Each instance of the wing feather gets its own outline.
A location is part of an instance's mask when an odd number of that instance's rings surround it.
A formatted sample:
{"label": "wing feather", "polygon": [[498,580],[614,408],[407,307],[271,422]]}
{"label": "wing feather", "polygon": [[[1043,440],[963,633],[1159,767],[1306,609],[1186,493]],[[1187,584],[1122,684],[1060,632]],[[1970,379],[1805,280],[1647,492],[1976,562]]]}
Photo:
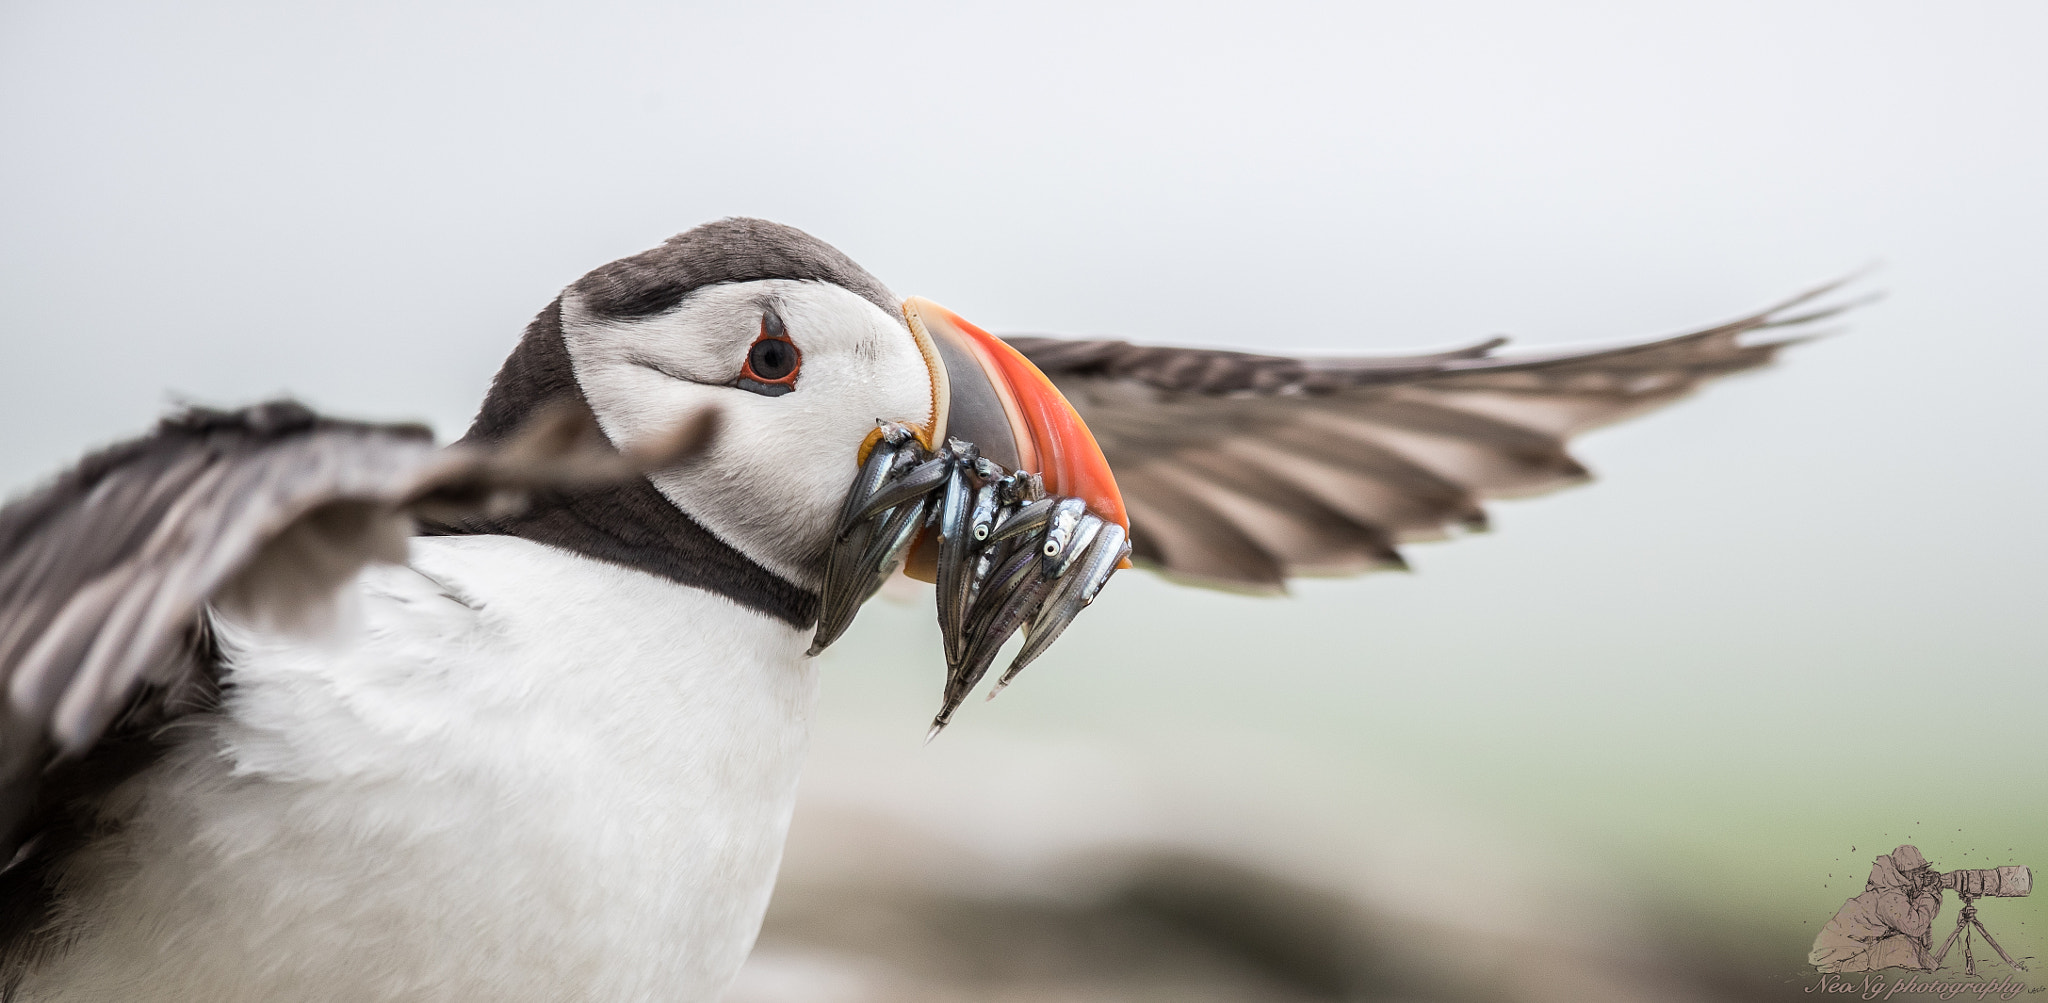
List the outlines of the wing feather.
{"label": "wing feather", "polygon": [[0,512],[0,813],[0,852],[12,855],[51,807],[38,798],[52,767],[81,759],[115,726],[126,742],[202,705],[217,683],[205,611],[217,607],[284,628],[318,623],[338,589],[370,560],[403,561],[415,512],[442,517],[501,511],[532,490],[620,480],[676,461],[702,445],[712,430],[712,415],[698,415],[661,440],[622,454],[605,443],[585,408],[548,411],[500,446],[436,448],[424,427],[326,420],[289,401],[229,412],[195,409],[165,419],[153,434],[103,451]]}
{"label": "wing feather", "polygon": [[1284,567],[1242,527],[1191,490],[1187,483],[1157,468],[1134,470],[1131,477],[1138,487],[1125,496],[1135,539],[1142,528],[1151,548],[1141,555],[1174,577],[1206,586],[1262,593],[1278,592],[1284,581]]}
{"label": "wing feather", "polygon": [[[1256,458],[1228,450],[1228,441],[1222,449],[1186,451],[1180,456],[1185,473],[1264,507],[1264,519],[1238,519],[1269,553],[1279,557],[1285,566],[1327,570],[1339,567],[1397,565],[1401,561],[1387,530],[1339,506],[1307,483],[1313,477],[1304,471],[1263,464]],[[1285,523],[1270,527],[1269,535],[1260,533],[1261,523],[1277,519]]]}
{"label": "wing feather", "polygon": [[[1583,482],[1591,475],[1566,449],[1571,437],[1683,399],[1709,380],[1767,365],[1785,347],[1865,300],[1813,306],[1845,281],[1818,287],[1736,320],[1668,338],[1593,350],[1498,356],[1502,338],[1440,352],[1377,357],[1305,358],[1029,336],[1006,337],[1049,376],[1088,423],[1110,462],[1133,516],[1133,559],[1193,583],[1258,592],[1277,591],[1290,576],[1403,566],[1393,542],[1440,538],[1452,527],[1485,528],[1484,499],[1524,496]],[[1791,330],[1800,334],[1752,343],[1758,332]]]}

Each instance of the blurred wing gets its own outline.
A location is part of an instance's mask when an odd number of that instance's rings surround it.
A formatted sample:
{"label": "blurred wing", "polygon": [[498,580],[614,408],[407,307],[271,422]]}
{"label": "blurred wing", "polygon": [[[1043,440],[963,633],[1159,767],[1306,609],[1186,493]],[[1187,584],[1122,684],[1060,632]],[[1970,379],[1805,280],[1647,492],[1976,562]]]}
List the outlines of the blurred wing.
{"label": "blurred wing", "polygon": [[0,729],[0,839],[30,829],[46,780],[63,780],[47,766],[78,760],[104,738],[114,746],[210,703],[217,695],[217,670],[203,613],[210,603],[266,624],[303,627],[327,611],[340,586],[372,560],[403,562],[415,514],[442,518],[513,505],[529,489],[625,477],[694,450],[711,423],[702,415],[650,450],[623,455],[605,445],[585,415],[552,411],[497,448],[435,447],[425,427],[325,420],[293,402],[277,402],[233,412],[196,409],[165,419],[153,435],[102,450],[39,491],[0,510],[0,678],[6,694]]}
{"label": "blurred wing", "polygon": [[1564,448],[1571,436],[1677,400],[1713,378],[1762,366],[1796,338],[1746,342],[1755,331],[1808,327],[1855,304],[1796,312],[1842,285],[1837,282],[1715,328],[1625,347],[1516,357],[1493,355],[1505,338],[1429,355],[1317,359],[1023,336],[1005,337],[1050,377],[1088,423],[1110,462],[1130,513],[1135,560],[1191,584],[1254,592],[1278,592],[1288,577],[1354,573],[1403,564],[1396,543],[1442,537],[1451,526],[1484,527],[1483,499],[1531,494],[1583,481],[1589,474]]}

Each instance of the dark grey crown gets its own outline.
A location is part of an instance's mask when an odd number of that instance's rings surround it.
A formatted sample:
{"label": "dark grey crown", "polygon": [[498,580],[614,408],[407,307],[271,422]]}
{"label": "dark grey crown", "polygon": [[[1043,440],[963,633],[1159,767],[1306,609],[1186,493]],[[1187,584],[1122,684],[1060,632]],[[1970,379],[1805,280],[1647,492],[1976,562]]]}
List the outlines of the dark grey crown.
{"label": "dark grey crown", "polygon": [[706,285],[773,279],[817,280],[837,284],[876,304],[887,315],[900,318],[900,303],[881,282],[837,249],[796,228],[760,219],[735,217],[704,224],[666,240],[661,246],[599,267],[570,286],[590,310],[605,316],[632,317],[652,315],[673,308],[690,292]]}

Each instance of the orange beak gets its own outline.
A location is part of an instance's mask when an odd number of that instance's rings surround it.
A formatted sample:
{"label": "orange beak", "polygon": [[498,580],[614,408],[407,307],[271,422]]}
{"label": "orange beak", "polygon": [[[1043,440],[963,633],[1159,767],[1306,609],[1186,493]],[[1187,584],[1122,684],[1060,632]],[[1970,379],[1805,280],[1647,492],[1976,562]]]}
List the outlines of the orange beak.
{"label": "orange beak", "polygon": [[[1041,474],[1048,494],[1080,498],[1094,516],[1129,529],[1128,517],[1108,462],[1083,420],[1053,384],[1034,364],[1006,343],[930,300],[912,296],[903,303],[903,313],[932,373],[934,417],[926,447],[937,448],[950,436],[977,445],[980,454],[1010,469]],[[905,569],[912,576],[931,582],[934,549],[921,540]]]}

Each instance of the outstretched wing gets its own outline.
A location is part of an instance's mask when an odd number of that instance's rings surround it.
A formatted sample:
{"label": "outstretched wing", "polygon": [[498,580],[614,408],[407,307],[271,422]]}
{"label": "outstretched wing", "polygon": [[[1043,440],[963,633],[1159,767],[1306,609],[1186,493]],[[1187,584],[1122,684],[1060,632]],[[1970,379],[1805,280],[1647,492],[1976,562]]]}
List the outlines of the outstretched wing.
{"label": "outstretched wing", "polygon": [[103,450],[26,498],[0,509],[0,815],[0,852],[12,856],[87,757],[144,739],[168,721],[211,704],[219,690],[203,611],[211,603],[257,621],[289,626],[318,618],[341,585],[372,560],[403,561],[415,514],[444,519],[517,504],[529,489],[622,478],[679,458],[701,442],[711,419],[701,416],[655,446],[625,456],[605,445],[586,414],[551,412],[497,448],[435,447],[425,427],[333,421],[288,401],[230,412],[195,409],[165,419],[152,435]]}
{"label": "outstretched wing", "polygon": [[1796,337],[1748,341],[1757,332],[1809,327],[1854,305],[1801,310],[1839,287],[1835,282],[1728,324],[1664,339],[1610,349],[1521,356],[1495,356],[1505,338],[1437,354],[1351,358],[1299,358],[1039,337],[1005,337],[1052,379],[1090,426],[1114,471],[1130,515],[1134,560],[1192,584],[1255,592],[1279,592],[1288,577],[1353,573],[1403,565],[1397,543],[1441,537],[1451,526],[1484,527],[1483,499],[1531,494],[1582,481],[1589,473],[1565,451],[1569,437],[1679,399],[1712,378],[1763,366]]}

